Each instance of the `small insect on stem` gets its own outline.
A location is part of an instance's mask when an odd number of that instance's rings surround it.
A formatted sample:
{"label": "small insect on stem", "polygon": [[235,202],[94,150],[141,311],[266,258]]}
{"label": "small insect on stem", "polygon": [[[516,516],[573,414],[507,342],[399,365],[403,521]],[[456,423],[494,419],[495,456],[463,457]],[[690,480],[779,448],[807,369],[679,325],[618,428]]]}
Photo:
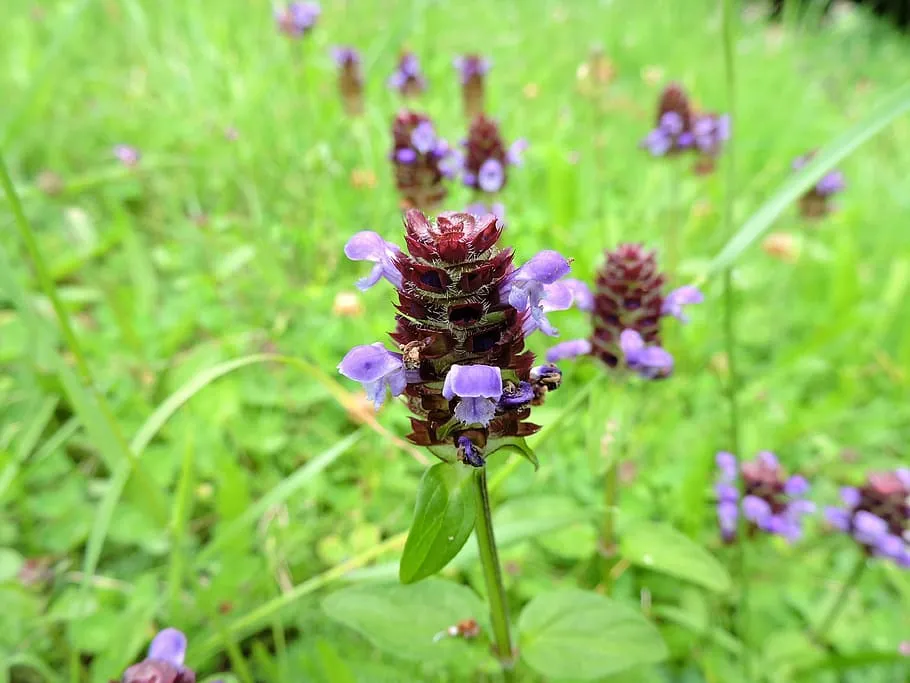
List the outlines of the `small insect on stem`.
{"label": "small insect on stem", "polygon": [[467,640],[475,638],[480,634],[480,624],[474,619],[466,619],[460,621],[453,625],[435,634],[433,638],[433,642],[438,642],[447,637],[460,637]]}

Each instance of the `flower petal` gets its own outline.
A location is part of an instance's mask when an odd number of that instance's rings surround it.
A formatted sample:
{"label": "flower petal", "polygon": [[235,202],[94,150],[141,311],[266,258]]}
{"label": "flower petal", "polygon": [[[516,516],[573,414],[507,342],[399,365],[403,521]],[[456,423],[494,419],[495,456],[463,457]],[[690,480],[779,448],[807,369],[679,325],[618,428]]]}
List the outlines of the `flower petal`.
{"label": "flower petal", "polygon": [[794,475],[785,482],[784,491],[788,496],[804,496],[809,490],[809,485],[806,479],[799,475]]}
{"label": "flower petal", "polygon": [[760,497],[752,495],[748,495],[743,498],[742,505],[743,513],[746,518],[760,526],[765,523],[770,519],[772,512],[769,503]]}
{"label": "flower petal", "polygon": [[620,347],[623,353],[627,358],[631,355],[636,354],[644,348],[644,342],[641,336],[636,330],[626,328],[620,333]]}
{"label": "flower petal", "polygon": [[387,350],[380,342],[372,344],[355,346],[347,353],[337,367],[340,373],[350,379],[363,383],[375,382],[404,368],[400,354],[393,353]]}
{"label": "flower petal", "polygon": [[570,267],[569,261],[555,250],[542,250],[513,273],[513,281],[536,281],[542,284],[551,284],[568,274]]}
{"label": "flower petal", "polygon": [[729,452],[721,451],[716,454],[715,459],[716,466],[721,470],[722,480],[726,483],[732,483],[737,480],[738,472],[738,463],[735,455]]}
{"label": "flower petal", "polygon": [[855,513],[853,517],[853,529],[854,537],[860,542],[871,546],[875,546],[881,538],[889,533],[888,523],[883,519],[874,514],[864,510],[860,510]]}
{"label": "flower petal", "polygon": [[435,147],[437,140],[435,131],[432,124],[428,121],[423,121],[414,128],[411,134],[411,144],[418,153],[425,154]]}
{"label": "flower petal", "polygon": [[502,396],[503,388],[500,368],[494,366],[480,365],[473,365],[467,366],[455,364],[450,367],[445,379],[443,389],[443,396],[450,400],[456,397],[465,398],[480,397],[498,400]]}
{"label": "flower petal", "polygon": [[702,303],[704,299],[702,292],[697,288],[690,285],[680,287],[669,292],[664,299],[661,311],[662,315],[671,315],[677,318],[683,322],[688,322],[688,317],[684,315],[682,307],[688,305]]}
{"label": "flower petal", "polygon": [[568,278],[561,281],[569,290],[572,295],[574,304],[579,310],[588,312],[593,310],[594,304],[594,296],[587,284],[577,279],[572,278]]}
{"label": "flower petal", "polygon": [[505,173],[502,165],[497,159],[487,159],[481,166],[478,172],[477,183],[481,190],[488,193],[496,193],[501,189],[505,181]]}
{"label": "flower petal", "polygon": [[563,342],[551,347],[546,353],[546,360],[550,362],[556,362],[560,360],[567,359],[590,354],[592,350],[591,342],[585,339],[577,339]]}
{"label": "flower petal", "polygon": [[159,660],[167,662],[177,667],[182,667],[185,657],[187,645],[187,640],[185,635],[179,630],[172,628],[166,628],[158,633],[151,642],[148,652],[148,659]]}
{"label": "flower petal", "polygon": [[841,508],[831,507],[825,508],[825,518],[831,526],[841,531],[847,532],[850,528],[851,518],[850,512]]}
{"label": "flower petal", "polygon": [[861,494],[857,488],[853,487],[842,487],[840,490],[840,497],[843,503],[848,507],[853,508],[860,504]]}
{"label": "flower petal", "polygon": [[467,397],[461,399],[455,408],[454,413],[455,418],[466,425],[479,424],[482,426],[487,426],[494,416],[496,408],[496,402],[490,399],[482,397]]}
{"label": "flower petal", "polygon": [[715,493],[719,502],[737,502],[739,499],[739,492],[737,488],[731,484],[722,482],[715,485]]}
{"label": "flower petal", "polygon": [[507,153],[507,162],[513,166],[520,166],[523,162],[522,156],[530,144],[523,138],[513,142]]}

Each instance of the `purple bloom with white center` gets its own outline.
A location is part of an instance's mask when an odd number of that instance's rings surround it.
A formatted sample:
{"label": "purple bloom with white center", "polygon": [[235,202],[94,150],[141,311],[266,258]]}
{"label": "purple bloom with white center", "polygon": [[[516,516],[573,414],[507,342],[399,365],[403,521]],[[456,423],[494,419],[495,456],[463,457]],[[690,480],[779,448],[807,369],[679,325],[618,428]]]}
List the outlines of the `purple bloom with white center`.
{"label": "purple bloom with white center", "polygon": [[843,487],[839,494],[844,507],[828,507],[824,515],[833,529],[849,534],[867,555],[889,560],[904,568],[910,567],[910,478],[905,467],[895,471],[870,474],[862,487]]}
{"label": "purple bloom with white center", "polygon": [[623,352],[626,364],[630,369],[647,379],[651,379],[669,375],[673,367],[673,358],[671,354],[661,347],[655,345],[647,346],[639,332],[631,329],[624,329],[620,335],[620,347]]}
{"label": "purple bloom with white center", "polygon": [[291,2],[284,9],[275,9],[275,18],[279,28],[286,36],[297,38],[302,37],[311,31],[321,14],[321,9],[319,5],[313,2]]}
{"label": "purple bloom with white center", "polygon": [[385,278],[397,288],[401,288],[402,276],[395,264],[395,260],[400,252],[397,246],[386,241],[377,233],[370,231],[362,231],[355,234],[345,245],[344,252],[349,259],[356,261],[365,260],[375,263],[369,275],[357,281],[356,286],[363,291],[375,285],[381,278]]}
{"label": "purple bloom with white center", "polygon": [[132,168],[138,165],[141,158],[141,155],[138,149],[132,146],[123,144],[114,145],[113,152],[114,156],[125,166]]}
{"label": "purple bloom with white center", "polygon": [[697,304],[704,302],[704,297],[699,289],[691,285],[687,285],[675,289],[668,293],[664,299],[661,311],[662,315],[670,315],[685,323],[689,321],[688,317],[683,313],[683,306]]}
{"label": "purple bloom with white center", "polygon": [[337,367],[340,373],[348,378],[361,383],[368,397],[378,410],[385,400],[386,390],[390,391],[393,397],[400,395],[407,385],[407,376],[401,354],[390,352],[379,342],[373,344],[356,346],[347,353]]}
{"label": "purple bloom with white center", "polygon": [[478,424],[486,428],[495,414],[497,404],[503,393],[503,385],[500,369],[494,366],[478,365],[465,366],[459,365],[452,365],[445,379],[442,394],[447,400],[460,399],[454,410],[454,417],[467,426]]}
{"label": "purple bloom with white center", "polygon": [[[776,456],[769,451],[762,451],[751,461],[744,462],[741,467],[733,454],[721,451],[715,458],[719,473],[719,482],[715,485],[718,519],[722,537],[728,543],[735,539],[740,508],[752,534],[759,531],[780,536],[792,544],[801,538],[803,518],[815,511],[815,504],[805,498],[809,491],[809,485],[803,476],[797,475],[785,478]],[[741,500],[738,485],[741,476],[745,494]]]}
{"label": "purple bloom with white center", "polygon": [[504,292],[507,302],[518,311],[527,311],[537,328],[548,335],[552,336],[557,333],[545,316],[542,303],[546,295],[545,285],[551,285],[567,274],[570,268],[569,261],[556,251],[546,250],[540,252],[513,273],[509,278]]}
{"label": "purple bloom with white center", "polygon": [[187,646],[187,640],[183,633],[174,628],[167,628],[157,634],[150,645],[147,656],[143,661],[128,668],[121,679],[122,683],[196,683],[196,674],[184,665]]}

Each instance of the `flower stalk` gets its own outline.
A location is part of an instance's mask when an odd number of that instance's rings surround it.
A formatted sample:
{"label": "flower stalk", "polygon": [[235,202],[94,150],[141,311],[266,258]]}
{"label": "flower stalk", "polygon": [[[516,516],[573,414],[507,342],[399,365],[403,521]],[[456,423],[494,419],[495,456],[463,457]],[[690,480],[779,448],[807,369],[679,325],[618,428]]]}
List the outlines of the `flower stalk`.
{"label": "flower stalk", "polygon": [[504,679],[508,681],[514,681],[515,654],[512,645],[509,614],[505,589],[493,529],[491,507],[486,475],[486,467],[478,467],[474,472],[476,507],[476,517],[475,530],[489,604],[495,654],[502,668]]}
{"label": "flower stalk", "polygon": [[821,644],[841,613],[845,605],[849,594],[858,583],[865,571],[867,564],[867,558],[863,555],[858,560],[850,574],[842,586],[837,597],[825,616],[821,621],[815,630],[812,637],[815,642]]}

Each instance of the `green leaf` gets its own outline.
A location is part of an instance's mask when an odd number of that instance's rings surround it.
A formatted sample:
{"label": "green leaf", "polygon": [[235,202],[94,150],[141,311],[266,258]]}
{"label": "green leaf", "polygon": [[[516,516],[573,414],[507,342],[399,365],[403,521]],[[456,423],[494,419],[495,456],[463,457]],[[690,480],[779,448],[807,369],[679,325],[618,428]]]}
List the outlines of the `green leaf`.
{"label": "green leaf", "polygon": [[701,546],[668,525],[648,522],[634,522],[624,528],[620,544],[620,555],[630,563],[692,582],[709,590],[720,593],[727,593],[732,587],[731,579],[722,564]]}
{"label": "green leaf", "polygon": [[597,594],[576,589],[566,589],[543,594],[531,601],[522,611],[519,621],[519,649],[522,657],[528,665],[543,676],[565,679],[591,680],[617,673],[633,667],[657,663],[667,657],[667,649],[656,627],[649,622],[634,608]]}
{"label": "green leaf", "polygon": [[480,619],[486,611],[478,596],[467,587],[438,579],[430,579],[413,585],[385,584],[365,584],[348,587],[330,595],[322,602],[323,609],[330,618],[360,633],[376,647],[401,658],[426,662],[451,662],[471,656],[472,649],[466,641],[456,638],[442,638],[434,642],[434,636],[462,620],[471,618]]}
{"label": "green leaf", "polygon": [[415,513],[399,567],[399,580],[405,584],[410,584],[432,575],[444,568],[461,549],[469,538],[474,525],[475,505],[472,484],[472,468],[458,464],[437,463],[427,470],[421,480],[418,491]]}
{"label": "green leaf", "polygon": [[534,467],[536,472],[539,468],[539,461],[533,449],[529,446],[524,438],[516,437],[507,437],[509,438],[499,439],[492,443],[492,449],[488,450],[487,458],[500,450],[509,448],[517,451],[520,455],[531,463]]}
{"label": "green leaf", "polygon": [[709,265],[709,273],[717,272],[731,266],[747,248],[761,236],[790,204],[803,194],[837,164],[865,142],[877,134],[898,117],[910,110],[910,85],[903,85],[865,118],[835,139],[797,173],[793,175],[758,209],[749,218],[731,238]]}

